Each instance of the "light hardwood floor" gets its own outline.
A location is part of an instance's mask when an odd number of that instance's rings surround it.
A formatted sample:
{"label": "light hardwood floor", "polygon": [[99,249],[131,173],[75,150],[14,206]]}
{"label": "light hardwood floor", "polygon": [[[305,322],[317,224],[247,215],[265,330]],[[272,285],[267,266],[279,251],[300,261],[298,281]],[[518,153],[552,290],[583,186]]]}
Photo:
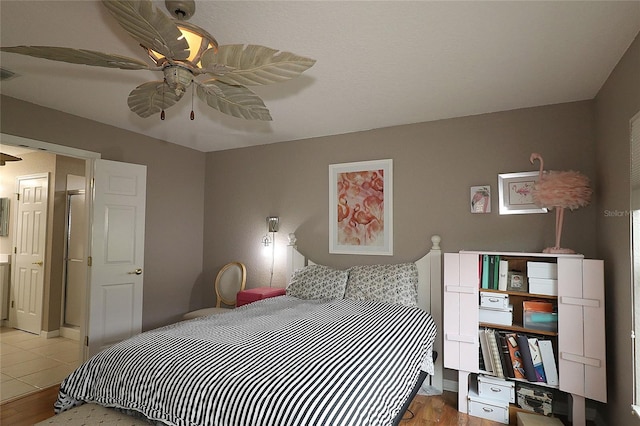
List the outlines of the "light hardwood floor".
{"label": "light hardwood floor", "polygon": [[[499,423],[489,421],[459,413],[456,408],[456,393],[445,392],[442,396],[416,396],[410,407],[410,412],[405,413],[405,420],[401,421],[401,426],[445,425],[488,426],[498,426]],[[13,401],[0,405],[0,425],[29,426],[53,416],[53,404],[57,397],[58,385]]]}

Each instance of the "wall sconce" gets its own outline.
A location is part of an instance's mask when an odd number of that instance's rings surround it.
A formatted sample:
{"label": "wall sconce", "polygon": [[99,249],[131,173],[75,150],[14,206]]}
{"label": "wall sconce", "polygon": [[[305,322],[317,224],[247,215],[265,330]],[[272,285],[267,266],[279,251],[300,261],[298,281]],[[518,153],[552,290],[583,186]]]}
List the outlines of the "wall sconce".
{"label": "wall sconce", "polygon": [[279,217],[275,217],[271,216],[273,217],[267,217],[266,219],[268,232],[267,234],[264,235],[262,239],[262,244],[266,247],[270,246],[272,242],[272,236],[271,238],[268,233],[269,233],[274,233],[278,231],[279,221]]}

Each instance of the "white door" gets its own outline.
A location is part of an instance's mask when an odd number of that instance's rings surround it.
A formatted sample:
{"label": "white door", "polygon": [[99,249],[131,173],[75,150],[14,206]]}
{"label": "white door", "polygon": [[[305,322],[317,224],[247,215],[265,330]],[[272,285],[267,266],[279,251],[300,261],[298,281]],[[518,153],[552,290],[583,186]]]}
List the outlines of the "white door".
{"label": "white door", "polygon": [[88,340],[88,357],[103,349],[141,332],[142,322],[143,273],[146,187],[146,166],[103,160],[96,160],[94,174],[91,253]]}
{"label": "white door", "polygon": [[33,333],[40,334],[41,329],[45,268],[44,262],[45,258],[47,223],[48,189],[48,174],[17,177],[17,217],[12,286],[12,310],[14,314],[13,327]]}

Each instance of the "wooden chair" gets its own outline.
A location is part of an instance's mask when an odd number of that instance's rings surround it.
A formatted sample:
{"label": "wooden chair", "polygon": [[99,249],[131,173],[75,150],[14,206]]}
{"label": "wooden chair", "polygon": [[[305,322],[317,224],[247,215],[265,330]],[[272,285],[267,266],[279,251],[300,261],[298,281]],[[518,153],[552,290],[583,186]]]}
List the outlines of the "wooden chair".
{"label": "wooden chair", "polygon": [[214,307],[201,309],[183,314],[183,320],[187,320],[214,314],[224,313],[235,307],[237,294],[240,291],[244,290],[246,281],[246,268],[244,264],[240,262],[230,262],[222,267],[216,277],[214,286],[216,295],[216,306]]}

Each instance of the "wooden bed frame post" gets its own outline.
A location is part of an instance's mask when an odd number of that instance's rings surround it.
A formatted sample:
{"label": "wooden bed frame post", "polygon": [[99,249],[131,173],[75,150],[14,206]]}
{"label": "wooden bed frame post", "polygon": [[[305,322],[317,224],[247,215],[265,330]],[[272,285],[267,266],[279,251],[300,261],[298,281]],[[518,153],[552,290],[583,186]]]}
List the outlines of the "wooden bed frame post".
{"label": "wooden bed frame post", "polygon": [[434,374],[431,378],[431,387],[442,393],[444,387],[443,366],[442,311],[442,252],[440,246],[441,238],[438,234],[431,237],[432,245],[430,251],[424,256],[415,262],[418,269],[419,276],[418,289],[418,306],[425,311],[430,313],[437,327],[437,334],[434,343],[434,351],[438,354],[434,364]]}

